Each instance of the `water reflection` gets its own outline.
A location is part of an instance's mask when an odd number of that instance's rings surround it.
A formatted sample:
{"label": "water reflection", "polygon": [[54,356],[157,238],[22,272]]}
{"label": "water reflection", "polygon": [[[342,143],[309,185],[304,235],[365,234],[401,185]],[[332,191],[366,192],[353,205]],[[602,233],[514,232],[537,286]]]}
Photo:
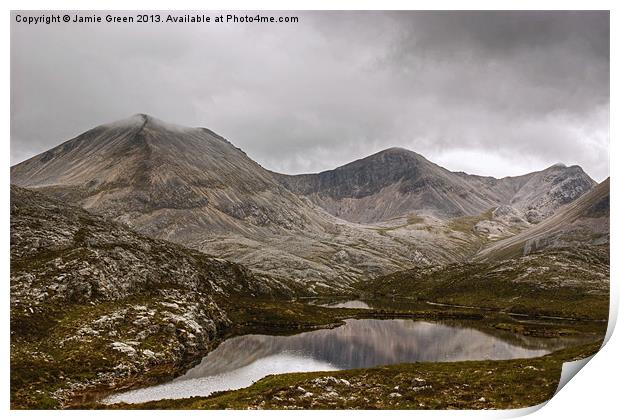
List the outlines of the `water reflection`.
{"label": "water reflection", "polygon": [[242,388],[269,374],[324,370],[348,369],[406,362],[427,361],[451,361],[537,357],[559,348],[567,343],[562,339],[531,339],[527,348],[509,342],[473,328],[429,322],[408,320],[368,320],[347,320],[345,325],[337,328],[320,330],[289,336],[249,335],[228,339],[204,358],[201,363],[170,383],[119,394],[110,398],[105,402],[141,402],[165,398],[181,398],[193,396],[205,396],[217,391]]}
{"label": "water reflection", "polygon": [[371,307],[366,302],[358,300],[351,300],[347,301],[334,303],[323,304],[317,305],[330,308],[337,308],[360,309],[370,309]]}

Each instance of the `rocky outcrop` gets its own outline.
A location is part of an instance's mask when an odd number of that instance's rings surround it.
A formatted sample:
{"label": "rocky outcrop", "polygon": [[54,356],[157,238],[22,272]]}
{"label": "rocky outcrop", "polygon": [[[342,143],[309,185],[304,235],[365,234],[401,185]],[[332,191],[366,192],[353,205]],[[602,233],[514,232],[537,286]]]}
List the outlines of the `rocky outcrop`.
{"label": "rocky outcrop", "polygon": [[[69,401],[76,391],[123,381],[156,365],[168,366],[171,371],[211,349],[222,330],[232,326],[226,310],[239,297],[259,297],[280,296],[287,291],[280,286],[256,277],[245,267],[170,243],[141,236],[123,226],[38,193],[11,186],[11,321],[12,393],[23,393],[22,404],[34,395],[28,390],[46,388],[37,382],[63,381],[63,387],[36,394],[57,404]],[[29,377],[31,366],[45,366],[36,372],[42,379]],[[93,376],[83,380],[84,363],[92,368]]]}
{"label": "rocky outcrop", "polygon": [[[95,300],[118,300],[139,292],[154,292],[164,285],[203,292],[208,295],[226,295],[231,293],[258,294],[269,292],[269,288],[256,278],[243,266],[196,252],[168,242],[155,240],[139,235],[123,226],[35,192],[11,186],[11,251],[12,275],[17,286],[24,286],[28,278],[36,282],[29,285],[29,294],[38,299],[31,302],[35,306],[43,305],[41,299],[55,299],[80,303],[85,303]],[[24,272],[24,279],[18,276]]]}
{"label": "rocky outcrop", "polygon": [[474,231],[490,240],[499,239],[514,235],[524,229],[527,229],[530,225],[525,219],[524,214],[518,210],[508,205],[501,205],[490,212],[490,218],[480,221],[474,225]]}
{"label": "rocky outcrop", "polygon": [[574,201],[596,186],[595,182],[587,176],[579,166],[566,167],[565,165],[558,164],[538,173],[533,174],[511,199],[511,205],[523,211],[528,222],[533,223],[538,223],[550,216],[559,208]]}

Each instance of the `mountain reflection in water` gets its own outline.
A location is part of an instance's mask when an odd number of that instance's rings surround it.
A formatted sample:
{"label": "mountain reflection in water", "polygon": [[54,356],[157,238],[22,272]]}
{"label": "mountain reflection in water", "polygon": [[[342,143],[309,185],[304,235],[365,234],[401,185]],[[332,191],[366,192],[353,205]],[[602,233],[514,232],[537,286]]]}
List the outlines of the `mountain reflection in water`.
{"label": "mountain reflection in water", "polygon": [[472,328],[429,322],[397,319],[393,320],[354,319],[337,328],[320,330],[288,336],[249,335],[228,339],[202,360],[200,364],[169,383],[114,395],[103,402],[112,403],[124,401],[133,403],[166,398],[183,398],[193,396],[205,396],[217,391],[242,388],[267,375],[277,373],[349,369],[407,362],[432,361],[492,360],[537,357],[562,347],[566,343],[565,339],[540,339],[528,340],[528,348],[521,346]]}

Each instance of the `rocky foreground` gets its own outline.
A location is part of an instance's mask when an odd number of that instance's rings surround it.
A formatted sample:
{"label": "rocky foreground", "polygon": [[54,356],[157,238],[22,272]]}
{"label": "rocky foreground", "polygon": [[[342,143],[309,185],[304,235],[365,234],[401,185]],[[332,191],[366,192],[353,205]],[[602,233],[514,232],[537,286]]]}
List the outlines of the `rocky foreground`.
{"label": "rocky foreground", "polygon": [[242,266],[169,243],[143,237],[122,226],[29,190],[11,187],[11,387],[13,404],[18,407],[54,407],[68,402],[76,391],[101,385],[114,386],[138,374],[149,376],[168,376],[211,349],[222,332],[232,326],[226,310],[231,300],[247,297],[264,297],[279,293]]}

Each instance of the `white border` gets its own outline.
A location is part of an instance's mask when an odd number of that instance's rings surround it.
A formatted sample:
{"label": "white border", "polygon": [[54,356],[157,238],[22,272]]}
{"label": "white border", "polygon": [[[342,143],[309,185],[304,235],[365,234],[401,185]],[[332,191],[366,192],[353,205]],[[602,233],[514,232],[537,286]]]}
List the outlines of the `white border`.
{"label": "white border", "polygon": [[[611,69],[618,69],[617,39],[618,31],[617,2],[600,0],[580,1],[505,0],[501,2],[485,0],[459,0],[431,1],[384,0],[380,1],[364,0],[351,1],[343,0],[301,0],[297,1],[271,0],[256,1],[246,0],[222,1],[177,0],[173,1],[151,0],[124,1],[120,0],[96,1],[77,0],[51,1],[21,1],[9,0],[4,2],[6,9],[2,20],[2,56],[5,60],[2,89],[4,96],[2,104],[3,151],[1,155],[4,179],[0,181],[0,193],[5,204],[0,224],[4,239],[1,244],[2,277],[5,290],[2,301],[3,315],[2,331],[6,340],[2,352],[4,363],[2,371],[2,396],[5,410],[9,409],[9,297],[8,293],[9,265],[9,176],[10,68],[6,60],[10,55],[10,33],[9,10],[44,9],[77,10],[93,9],[196,10],[312,10],[372,9],[395,10],[415,9],[422,10],[461,10],[466,9],[483,10],[487,9],[522,10],[535,9],[556,10],[611,10]],[[531,418],[553,418],[582,419],[587,416],[593,418],[609,418],[617,409],[616,379],[619,372],[618,365],[619,344],[617,337],[612,337],[605,346],[580,373],[541,409],[532,413]],[[98,411],[86,413],[73,411],[53,412],[41,412],[13,411],[8,414],[16,418],[44,417],[81,418],[85,415],[95,418],[111,417],[126,418],[171,418],[185,415],[194,416],[237,418],[287,418],[292,415],[307,418],[348,415],[370,418],[376,414],[372,412],[323,412],[311,411],[291,413],[287,411],[269,412],[144,412],[120,412]],[[504,418],[527,414],[531,409],[487,412],[467,411],[443,411],[425,412],[421,411],[387,412],[378,415],[401,418],[414,416],[418,418]],[[611,268],[612,288],[612,305],[610,317],[615,325],[618,310],[617,267],[613,259]],[[616,241],[618,231],[615,213],[611,219],[611,255],[619,255]],[[611,177],[617,181],[619,174],[614,158],[617,154],[617,146],[611,141]],[[618,132],[618,118],[613,112],[613,99],[610,133]],[[611,91],[612,98],[618,98],[618,83],[612,76]],[[611,182],[612,198],[617,196],[616,182]]]}

